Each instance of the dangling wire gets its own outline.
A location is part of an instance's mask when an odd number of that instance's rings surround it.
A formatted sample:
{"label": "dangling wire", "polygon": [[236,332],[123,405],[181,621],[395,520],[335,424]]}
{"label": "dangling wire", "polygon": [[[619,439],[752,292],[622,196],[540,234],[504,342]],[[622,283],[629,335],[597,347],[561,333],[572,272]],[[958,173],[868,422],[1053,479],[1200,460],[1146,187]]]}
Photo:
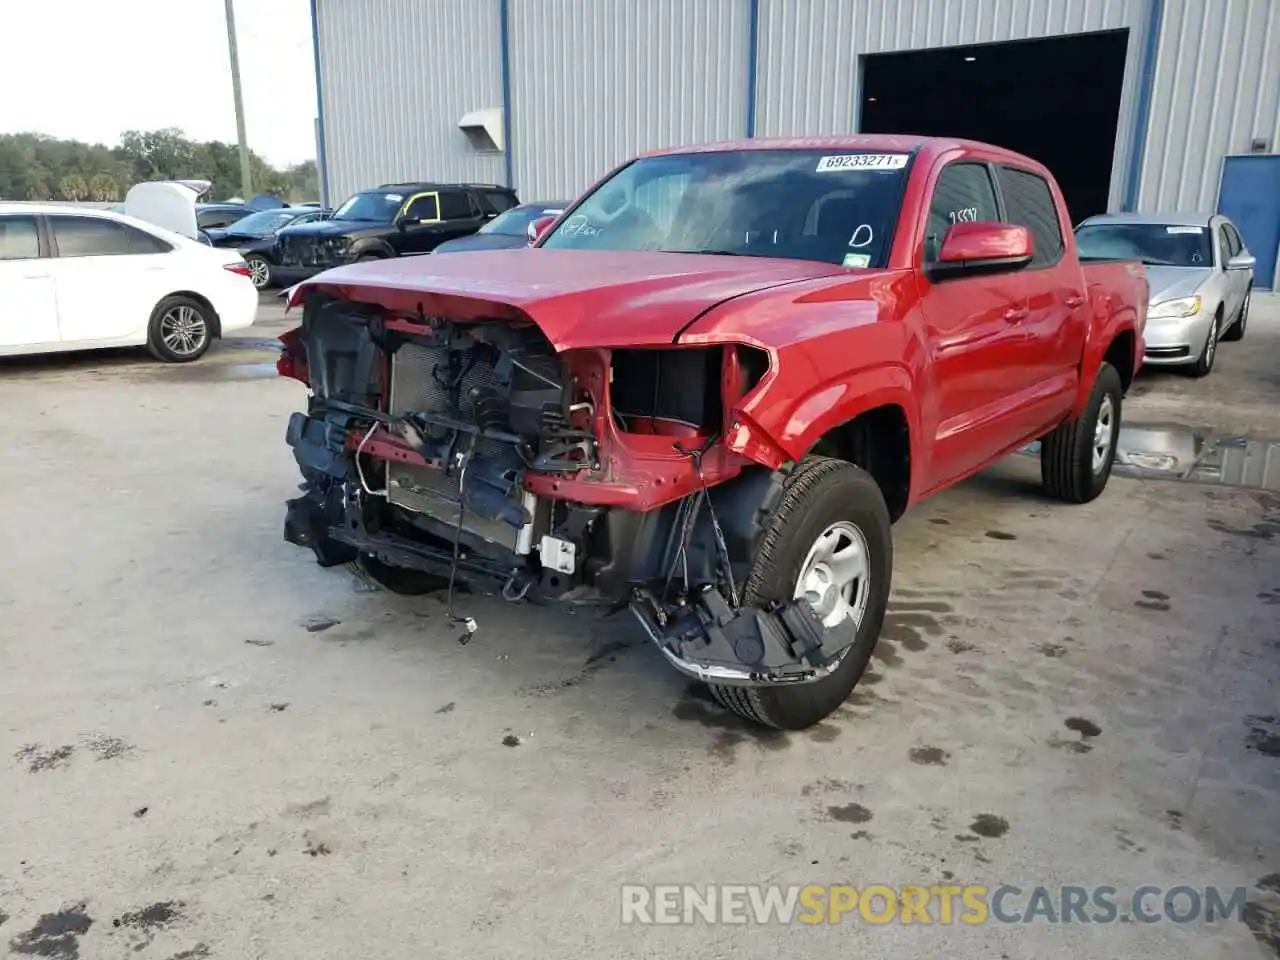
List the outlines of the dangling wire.
{"label": "dangling wire", "polygon": [[717,517],[706,483],[702,465],[703,457],[719,437],[714,433],[701,447],[694,450],[685,449],[678,441],[674,445],[675,449],[692,460],[700,486],[701,500],[706,503],[711,522],[719,558],[722,562],[732,605],[736,608],[740,603],[737,588],[733,574],[731,559],[725,538]]}
{"label": "dangling wire", "polygon": [[459,564],[460,542],[465,520],[465,477],[476,442],[476,434],[472,433],[466,450],[462,458],[458,487],[459,493],[459,510],[454,535],[446,604],[446,614],[451,625],[461,625],[464,629],[464,633],[458,637],[458,643],[466,645],[478,630],[478,625],[472,617],[459,617],[455,614],[453,603],[456,572]]}

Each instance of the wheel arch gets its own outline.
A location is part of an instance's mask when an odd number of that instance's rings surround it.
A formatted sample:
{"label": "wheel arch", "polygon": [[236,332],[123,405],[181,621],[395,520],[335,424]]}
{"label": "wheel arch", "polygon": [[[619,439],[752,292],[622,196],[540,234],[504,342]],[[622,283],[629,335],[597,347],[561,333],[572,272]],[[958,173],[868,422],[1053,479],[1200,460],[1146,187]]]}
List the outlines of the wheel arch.
{"label": "wheel arch", "polygon": [[810,456],[824,456],[852,463],[869,473],[880,488],[892,520],[896,521],[904,514],[910,500],[913,468],[911,423],[906,410],[900,403],[889,402],[863,410],[827,430],[812,443],[806,454]]}

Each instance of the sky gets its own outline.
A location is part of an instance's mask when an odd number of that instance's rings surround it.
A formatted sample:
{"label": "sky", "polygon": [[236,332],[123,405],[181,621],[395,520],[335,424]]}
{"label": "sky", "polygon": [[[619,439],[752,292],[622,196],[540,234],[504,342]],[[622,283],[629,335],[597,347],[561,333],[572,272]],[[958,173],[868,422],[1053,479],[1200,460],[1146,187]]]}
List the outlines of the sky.
{"label": "sky", "polygon": [[[5,40],[0,65],[0,133],[39,132],[57,137],[116,145],[123,130],[179,127],[192,139],[236,142],[236,127],[225,18],[225,0],[22,0],[2,4]],[[309,0],[235,0],[235,18],[248,146],[279,168],[314,158],[316,102]]]}

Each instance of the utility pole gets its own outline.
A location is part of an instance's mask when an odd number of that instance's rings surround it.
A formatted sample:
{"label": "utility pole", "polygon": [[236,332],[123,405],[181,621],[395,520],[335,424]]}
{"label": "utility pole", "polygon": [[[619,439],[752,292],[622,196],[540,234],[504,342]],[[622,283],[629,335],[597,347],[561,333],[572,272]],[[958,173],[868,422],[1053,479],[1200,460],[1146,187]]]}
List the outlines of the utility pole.
{"label": "utility pole", "polygon": [[252,195],[251,171],[245,124],[233,6],[235,0],[225,0],[226,22],[236,121],[241,173],[241,183],[242,199],[247,203]]}

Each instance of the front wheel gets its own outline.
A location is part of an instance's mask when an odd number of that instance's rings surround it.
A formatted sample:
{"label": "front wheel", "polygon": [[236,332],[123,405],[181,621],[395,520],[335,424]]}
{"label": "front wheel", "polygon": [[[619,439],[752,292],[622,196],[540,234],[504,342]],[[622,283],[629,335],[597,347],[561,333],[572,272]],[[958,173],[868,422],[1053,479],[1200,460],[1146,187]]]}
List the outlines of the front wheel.
{"label": "front wheel", "polygon": [[882,493],[874,479],[859,467],[840,460],[816,457],[804,460],[790,473],[776,508],[763,519],[743,597],[745,603],[807,599],[830,631],[853,622],[856,636],[833,671],[822,679],[802,684],[758,687],[711,685],[711,693],[720,704],[747,719],[775,729],[800,730],[815,725],[842,706],[864,672],[880,633],[890,592],[893,556],[891,521]]}
{"label": "front wheel", "polygon": [[1243,339],[1246,331],[1250,302],[1250,294],[1246,293],[1235,321],[1222,337],[1222,341],[1237,342]]}
{"label": "front wheel", "polygon": [[1203,348],[1198,358],[1189,368],[1191,376],[1199,378],[1206,376],[1211,372],[1215,361],[1219,337],[1221,333],[1222,313],[1220,308],[1213,319]]}
{"label": "front wheel", "polygon": [[210,308],[192,298],[184,296],[172,296],[164,299],[156,307],[149,322],[147,346],[154,357],[165,362],[184,363],[199,359],[209,348],[213,337],[214,319]]}
{"label": "front wheel", "polygon": [[1073,503],[1086,503],[1098,497],[1105,488],[1112,470],[1120,427],[1123,387],[1119,373],[1111,364],[1104,362],[1099,369],[1089,400],[1081,416],[1061,424],[1043,438],[1041,450],[1041,472],[1045,489],[1052,497]]}

